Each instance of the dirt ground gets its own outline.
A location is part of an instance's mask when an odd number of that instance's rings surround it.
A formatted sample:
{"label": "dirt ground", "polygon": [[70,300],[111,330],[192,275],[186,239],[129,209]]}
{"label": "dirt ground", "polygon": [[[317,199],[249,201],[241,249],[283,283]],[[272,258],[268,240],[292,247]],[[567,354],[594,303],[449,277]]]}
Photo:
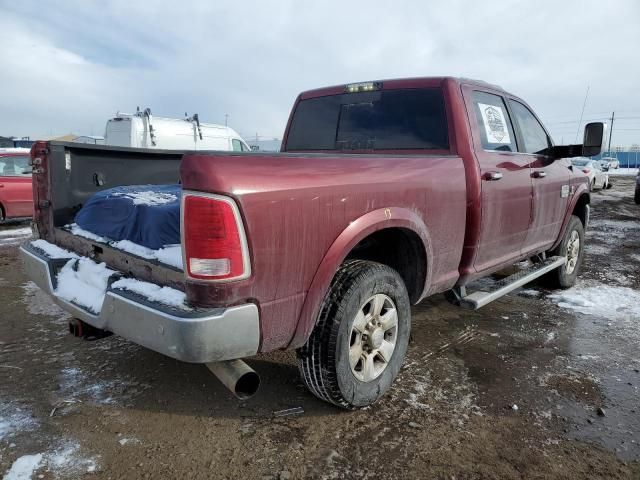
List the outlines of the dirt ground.
{"label": "dirt ground", "polygon": [[[587,236],[587,258],[577,291],[605,295],[605,307],[578,301],[568,307],[535,284],[475,312],[458,309],[437,296],[414,308],[412,341],[405,367],[390,393],[374,407],[355,412],[340,411],[317,400],[302,387],[292,352],[281,352],[248,360],[264,380],[258,395],[245,403],[234,399],[204,366],[180,363],[115,337],[90,342],[77,339],[66,333],[68,317],[24,277],[17,253],[17,244],[25,239],[24,224],[0,229],[0,475],[8,471],[20,456],[43,454],[33,478],[174,478],[283,479],[306,478],[443,478],[450,479],[493,478],[640,478],[640,326],[633,295],[640,295],[640,208],[632,202],[632,177],[614,178],[614,189],[593,194],[592,226]],[[279,418],[273,412],[302,406],[303,413]],[[23,232],[12,239],[6,230],[17,228]]]}

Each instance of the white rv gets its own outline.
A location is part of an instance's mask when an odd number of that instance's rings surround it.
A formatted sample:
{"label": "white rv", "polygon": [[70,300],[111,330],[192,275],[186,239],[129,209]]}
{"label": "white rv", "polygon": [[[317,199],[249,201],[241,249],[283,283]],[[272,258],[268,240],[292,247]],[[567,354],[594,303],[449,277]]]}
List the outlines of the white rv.
{"label": "white rv", "polygon": [[134,114],[118,113],[112,118],[107,121],[104,138],[104,144],[109,145],[142,148],[177,150],[211,150],[234,151],[252,151],[247,143],[232,128],[221,125],[200,123],[198,115],[182,119],[153,117],[149,108]]}

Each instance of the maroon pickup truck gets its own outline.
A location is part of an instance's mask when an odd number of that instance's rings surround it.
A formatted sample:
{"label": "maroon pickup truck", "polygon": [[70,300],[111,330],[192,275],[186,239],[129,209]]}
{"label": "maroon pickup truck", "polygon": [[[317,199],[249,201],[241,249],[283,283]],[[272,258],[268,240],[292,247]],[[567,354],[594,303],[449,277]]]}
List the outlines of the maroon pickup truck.
{"label": "maroon pickup truck", "polygon": [[[304,383],[317,397],[347,409],[371,405],[389,389],[405,358],[411,327],[411,305],[440,292],[462,307],[478,308],[540,276],[552,287],[571,287],[580,271],[590,201],[588,179],[566,158],[600,153],[604,126],[599,123],[587,124],[582,145],[557,146],[526,102],[487,82],[445,77],[390,80],[335,86],[302,93],[296,100],[284,136],[281,153],[178,152],[39,142],[33,148],[36,241],[21,246],[26,271],[54,300],[78,319],[71,329],[76,332],[112,332],[144,346],[183,361],[205,363],[239,396],[254,393],[258,377],[240,358],[280,349],[295,349]],[[181,246],[184,269],[126,251],[103,239],[81,237],[68,228],[82,204],[97,191],[123,185],[178,183],[182,182]],[[102,290],[102,306],[97,313],[64,296],[57,285],[63,267],[74,259],[105,263],[110,272]],[[184,307],[169,306],[141,290],[121,288],[123,277],[186,294]],[[528,266],[485,290],[471,291],[473,281],[528,259]]]}

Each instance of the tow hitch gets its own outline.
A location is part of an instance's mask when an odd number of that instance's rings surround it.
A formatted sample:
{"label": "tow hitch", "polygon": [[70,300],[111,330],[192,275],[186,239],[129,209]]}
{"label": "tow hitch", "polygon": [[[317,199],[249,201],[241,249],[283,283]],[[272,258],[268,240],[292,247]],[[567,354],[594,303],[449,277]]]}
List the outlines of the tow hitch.
{"label": "tow hitch", "polygon": [[96,328],[81,320],[76,318],[68,321],[69,331],[72,335],[76,337],[80,337],[88,341],[92,341],[107,337],[113,334],[111,332]]}

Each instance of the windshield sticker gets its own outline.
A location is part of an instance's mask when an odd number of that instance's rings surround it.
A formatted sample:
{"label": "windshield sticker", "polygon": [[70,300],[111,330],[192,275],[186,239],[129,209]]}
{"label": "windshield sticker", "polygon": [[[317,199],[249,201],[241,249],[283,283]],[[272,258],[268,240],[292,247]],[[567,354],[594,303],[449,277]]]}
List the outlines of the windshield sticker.
{"label": "windshield sticker", "polygon": [[477,103],[482,116],[488,143],[499,144],[510,144],[511,142],[510,137],[502,107],[490,105],[481,103]]}

